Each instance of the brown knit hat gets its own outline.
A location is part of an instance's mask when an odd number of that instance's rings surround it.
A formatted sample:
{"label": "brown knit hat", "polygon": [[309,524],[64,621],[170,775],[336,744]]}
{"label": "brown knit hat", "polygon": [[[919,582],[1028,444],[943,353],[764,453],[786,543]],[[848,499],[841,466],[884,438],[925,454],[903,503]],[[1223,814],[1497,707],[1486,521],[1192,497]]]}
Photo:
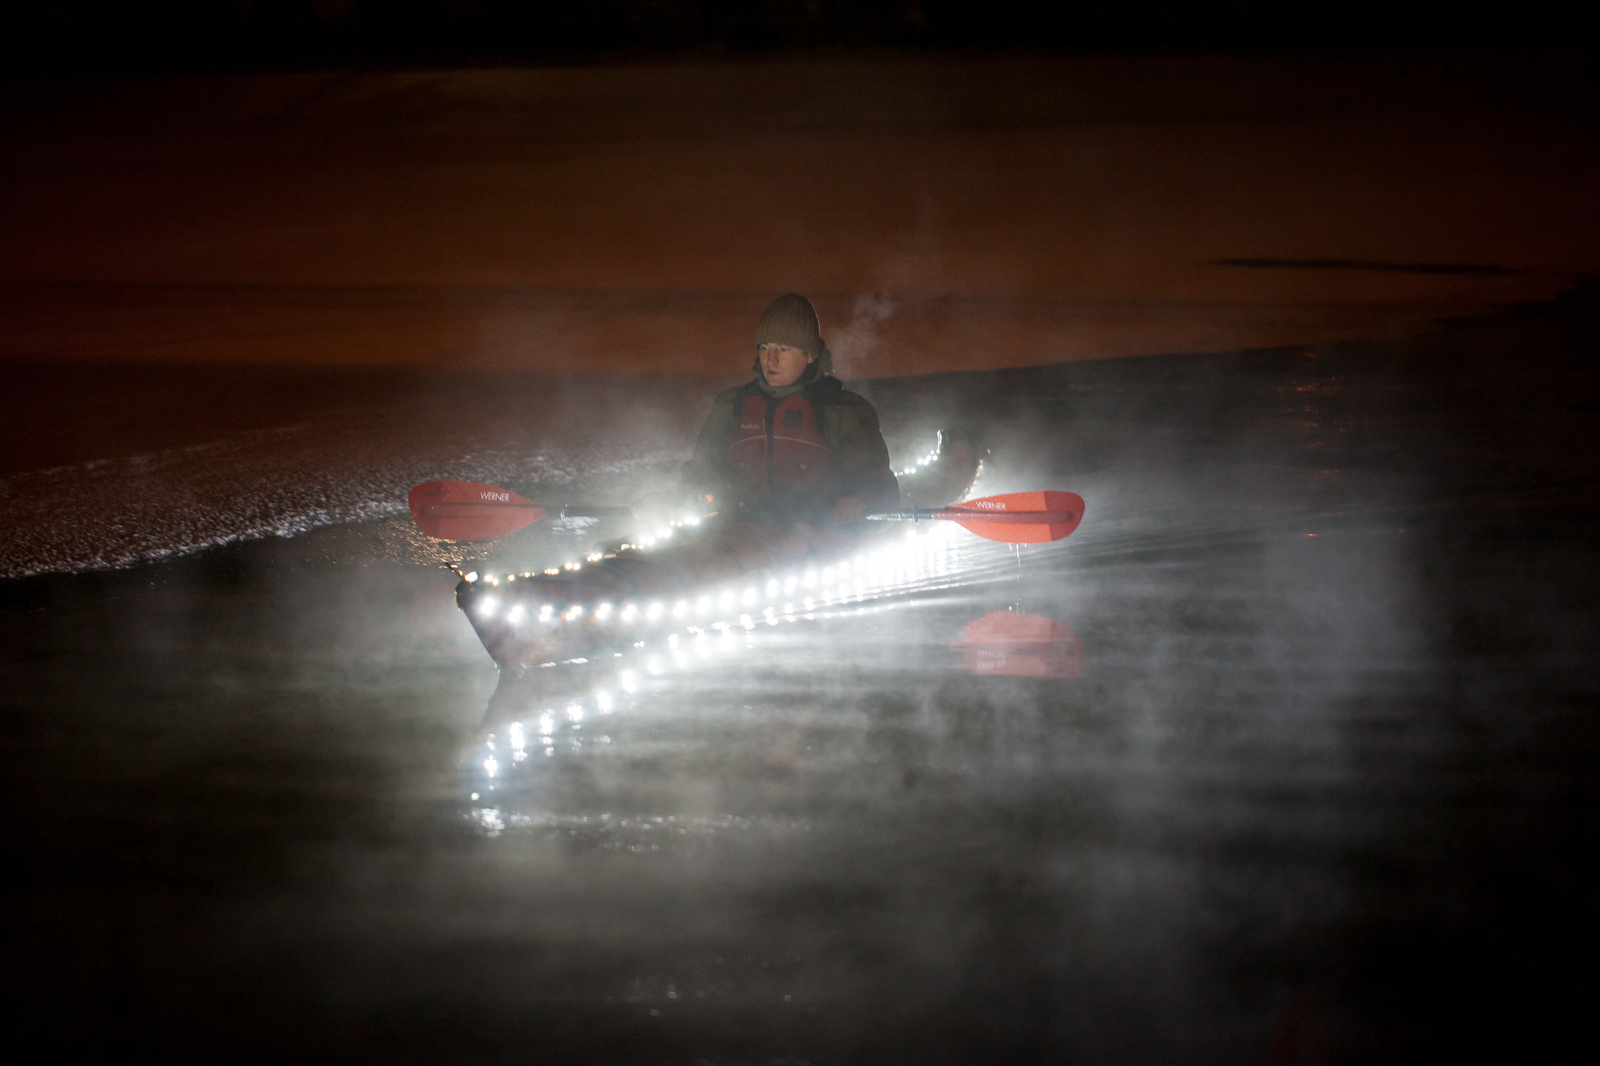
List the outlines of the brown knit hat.
{"label": "brown knit hat", "polygon": [[792,293],[781,296],[772,302],[762,315],[756,327],[755,342],[757,347],[765,343],[785,345],[804,351],[821,362],[826,352],[826,347],[822,340],[819,321],[815,308],[806,297]]}

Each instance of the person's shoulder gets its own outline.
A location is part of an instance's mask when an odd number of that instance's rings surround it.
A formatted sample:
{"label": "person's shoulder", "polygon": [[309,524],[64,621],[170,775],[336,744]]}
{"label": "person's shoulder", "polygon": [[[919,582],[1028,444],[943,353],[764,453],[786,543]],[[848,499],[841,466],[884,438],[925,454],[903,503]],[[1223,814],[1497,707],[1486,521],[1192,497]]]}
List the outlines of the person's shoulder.
{"label": "person's shoulder", "polygon": [[735,403],[748,388],[749,382],[744,384],[732,386],[717,393],[713,400],[713,405],[728,404]]}
{"label": "person's shoulder", "polygon": [[851,413],[862,414],[876,414],[875,409],[869,400],[858,394],[847,389],[842,389],[836,402],[839,407],[849,409]]}
{"label": "person's shoulder", "polygon": [[829,407],[831,424],[835,427],[834,431],[852,439],[858,437],[875,437],[880,433],[878,413],[870,402],[859,394],[842,389],[837,398]]}

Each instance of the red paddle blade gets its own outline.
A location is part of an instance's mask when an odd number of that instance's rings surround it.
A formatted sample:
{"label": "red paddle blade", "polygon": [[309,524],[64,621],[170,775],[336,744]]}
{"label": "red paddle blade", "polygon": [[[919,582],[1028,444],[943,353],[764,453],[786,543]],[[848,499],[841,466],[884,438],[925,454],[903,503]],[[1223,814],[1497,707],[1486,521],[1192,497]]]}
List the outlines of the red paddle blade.
{"label": "red paddle blade", "polygon": [[[1084,501],[1077,494],[1059,491],[1033,491],[986,497],[952,505],[938,516],[949,518],[976,535],[993,540],[1012,544],[1049,542],[1064,538],[1075,530],[1083,515]],[[987,520],[977,518],[970,520],[957,515],[964,511],[976,511],[992,517]]]}
{"label": "red paddle blade", "polygon": [[493,485],[458,481],[432,481],[415,486],[407,495],[410,511],[418,527],[429,536],[442,540],[463,541],[487,540],[507,534],[545,517],[547,511],[522,497]]}

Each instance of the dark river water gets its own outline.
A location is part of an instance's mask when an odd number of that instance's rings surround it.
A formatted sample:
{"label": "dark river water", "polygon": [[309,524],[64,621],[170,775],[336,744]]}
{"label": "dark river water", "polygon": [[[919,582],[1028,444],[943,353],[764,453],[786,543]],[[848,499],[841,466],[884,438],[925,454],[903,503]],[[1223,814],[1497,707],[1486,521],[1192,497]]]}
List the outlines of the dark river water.
{"label": "dark river water", "polygon": [[1411,342],[1140,359],[867,383],[899,462],[922,452],[938,426],[967,425],[989,450],[978,493],[1059,487],[1084,496],[1087,516],[1071,539],[1015,553],[947,529],[903,547],[923,569],[894,594],[638,654],[553,668],[504,684],[457,609],[441,561],[562,560],[615,530],[568,525],[459,550],[426,543],[402,512],[407,485],[450,475],[613,502],[649,487],[681,461],[706,400],[698,384],[498,382],[428,396],[381,386],[187,442],[6,475],[0,740],[11,857],[4,886],[6,1000],[65,1056],[418,1062],[835,1063],[1078,1062],[1369,1063],[1591,1047],[1597,985],[1581,945],[1596,927],[1597,573],[1595,295],[1583,288],[1558,302],[1451,324]]}

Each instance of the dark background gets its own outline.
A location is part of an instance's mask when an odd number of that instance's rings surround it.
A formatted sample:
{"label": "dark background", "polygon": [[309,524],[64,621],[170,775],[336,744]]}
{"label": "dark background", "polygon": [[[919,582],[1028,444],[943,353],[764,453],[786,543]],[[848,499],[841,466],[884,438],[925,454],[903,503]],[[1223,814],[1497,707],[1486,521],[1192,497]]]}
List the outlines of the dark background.
{"label": "dark background", "polygon": [[[710,1061],[1042,1061],[1412,1062],[1593,1047],[1594,977],[1581,947],[1596,926],[1596,301],[1595,65],[1575,16],[1562,6],[935,3],[240,3],[0,5],[8,110],[0,120],[0,359],[9,384],[3,409],[0,760],[17,867],[4,892],[5,999],[32,1043],[131,1059]],[[457,765],[494,675],[397,505],[408,483],[445,473],[564,489],[610,453],[536,455],[589,433],[671,464],[717,380],[744,373],[752,317],[788,287],[810,292],[902,441],[926,439],[934,412],[993,426],[996,471],[1083,491],[1093,513],[1029,594],[1084,640],[1087,676],[1054,686],[1003,688],[861,669],[844,693],[834,645],[786,681],[734,665],[659,714],[740,763],[652,765],[686,795],[712,779],[770,783],[781,706],[750,731],[717,718],[779,686],[858,711],[838,779],[797,762],[771,809],[820,811],[816,849],[757,843],[712,865],[628,866],[539,834],[495,842],[463,826]],[[667,983],[745,957],[753,990],[788,939],[819,941],[820,1022],[752,997],[654,1028]],[[838,166],[786,179],[759,156],[794,142]],[[931,679],[946,740],[906,722],[906,695]],[[632,416],[665,406],[655,438]]]}
{"label": "dark background", "polygon": [[406,3],[345,0],[196,0],[187,4],[7,3],[0,10],[0,34],[10,69],[223,70],[543,63],[671,56],[689,58],[796,51],[831,53],[867,49],[962,51],[989,49],[1080,52],[1157,48],[1344,50],[1391,48],[1573,46],[1582,19],[1573,5],[1550,3],[1465,5],[1438,3],[1273,4],[1243,0],[1041,4],[1019,0],[974,3],[945,0],[598,0],[592,3],[520,3],[503,0],[415,0]]}

